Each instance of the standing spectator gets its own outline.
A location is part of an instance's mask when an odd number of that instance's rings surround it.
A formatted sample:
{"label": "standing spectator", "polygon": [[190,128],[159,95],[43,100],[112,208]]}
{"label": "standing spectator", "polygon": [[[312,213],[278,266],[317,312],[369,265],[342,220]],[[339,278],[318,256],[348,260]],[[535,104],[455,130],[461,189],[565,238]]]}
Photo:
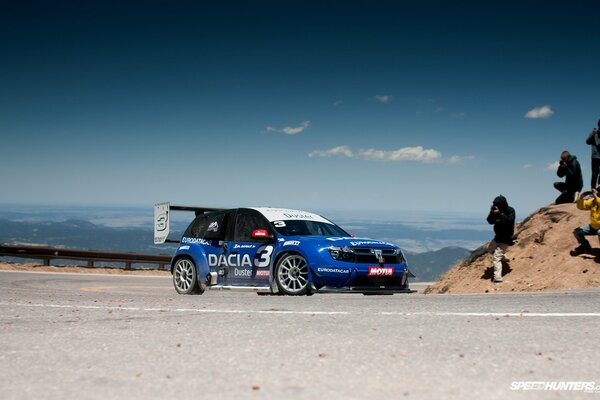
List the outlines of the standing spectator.
{"label": "standing spectator", "polygon": [[513,239],[515,219],[515,210],[509,206],[505,197],[501,195],[494,199],[489,214],[487,218],[487,222],[494,225],[495,236],[488,246],[488,252],[493,255],[493,263],[494,275],[492,280],[495,284],[502,282],[502,262],[509,262],[505,254],[509,246],[513,244]]}
{"label": "standing spectator", "polygon": [[566,177],[565,182],[554,182],[554,188],[561,192],[555,201],[555,204],[573,203],[576,199],[577,192],[580,192],[583,186],[583,181],[581,168],[576,156],[572,155],[567,151],[562,151],[557,172],[558,177]]}
{"label": "standing spectator", "polygon": [[591,184],[591,188],[595,188],[598,184],[597,180],[600,173],[600,123],[600,119],[597,124],[597,128],[593,129],[592,133],[587,137],[586,143],[591,146],[592,150],[591,161],[591,171],[592,177]]}

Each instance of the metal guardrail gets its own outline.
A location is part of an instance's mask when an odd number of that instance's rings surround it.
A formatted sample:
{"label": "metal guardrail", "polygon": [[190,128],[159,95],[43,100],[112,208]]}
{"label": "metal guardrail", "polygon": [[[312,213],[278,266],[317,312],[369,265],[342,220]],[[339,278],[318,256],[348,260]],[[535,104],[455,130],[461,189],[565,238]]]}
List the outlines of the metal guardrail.
{"label": "metal guardrail", "polygon": [[43,260],[45,266],[50,265],[50,260],[75,260],[86,261],[88,267],[93,267],[95,262],[116,262],[125,264],[125,269],[132,269],[132,264],[158,264],[160,269],[164,269],[170,264],[171,256],[162,254],[125,253],[111,252],[103,252],[91,250],[68,249],[62,248],[39,246],[16,245],[0,244],[0,256],[4,256],[20,258],[37,259]]}

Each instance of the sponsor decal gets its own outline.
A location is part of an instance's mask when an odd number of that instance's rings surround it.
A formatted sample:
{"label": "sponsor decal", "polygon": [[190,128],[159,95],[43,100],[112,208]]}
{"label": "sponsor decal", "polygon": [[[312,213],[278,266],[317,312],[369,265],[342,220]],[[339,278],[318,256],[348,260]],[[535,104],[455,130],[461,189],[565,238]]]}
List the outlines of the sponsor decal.
{"label": "sponsor decal", "polygon": [[211,242],[201,238],[194,238],[184,237],[183,239],[182,237],[181,243],[193,244],[210,245],[211,245]]}
{"label": "sponsor decal", "polygon": [[368,276],[382,277],[393,276],[394,272],[394,268],[392,267],[377,267],[373,266],[368,268]]}
{"label": "sponsor decal", "polygon": [[[242,269],[234,268],[233,271],[233,277],[251,278],[252,276],[252,271],[248,269]],[[257,270],[255,276],[255,277],[260,278],[269,277],[270,274],[268,269],[265,269],[261,270]]]}
{"label": "sponsor decal", "polygon": [[288,213],[284,212],[283,215],[287,218],[291,219],[310,220],[314,220],[314,216],[310,214],[304,213]]}
{"label": "sponsor decal", "polygon": [[212,254],[208,254],[208,263],[210,267],[219,267],[223,266],[230,267],[252,267],[252,261],[250,255],[246,254],[242,255],[238,254],[220,255]]}
{"label": "sponsor decal", "polygon": [[244,269],[240,269],[234,268],[233,271],[233,276],[236,277],[248,277],[248,278],[252,276],[251,270]]}
{"label": "sponsor decal", "polygon": [[215,222],[210,223],[207,229],[207,231],[216,232],[214,233],[218,232],[219,226],[218,222],[217,221],[213,221]]}
{"label": "sponsor decal", "polygon": [[249,244],[245,244],[239,245],[241,244],[236,244],[232,247],[235,249],[253,249],[257,247],[257,245]]}
{"label": "sponsor decal", "polygon": [[338,268],[330,267],[319,267],[321,268],[317,268],[317,272],[322,273],[328,273],[347,274],[351,272],[347,269]]}
{"label": "sponsor decal", "polygon": [[252,266],[261,268],[268,267],[271,261],[271,257],[274,249],[273,245],[261,246],[257,251],[253,261],[250,254],[230,254],[226,255],[208,254],[208,265],[211,267],[252,267]]}
{"label": "sponsor decal", "polygon": [[304,211],[286,209],[272,208],[258,207],[260,208],[253,208],[258,211],[262,214],[271,222],[279,221],[284,220],[308,220],[317,221],[329,224],[332,224],[332,222],[316,214]]}
{"label": "sponsor decal", "polygon": [[283,246],[298,246],[300,245],[300,241],[295,241],[291,240],[293,241],[285,241],[283,244]]}
{"label": "sponsor decal", "polygon": [[378,241],[352,241],[349,243],[353,246],[375,245],[376,245],[389,244],[384,242]]}
{"label": "sponsor decal", "polygon": [[268,231],[265,229],[257,229],[252,232],[252,238],[267,238],[269,235]]}
{"label": "sponsor decal", "polygon": [[274,221],[273,223],[275,227],[285,227],[286,225],[285,221]]}
{"label": "sponsor decal", "polygon": [[330,237],[325,239],[328,241],[338,241],[347,239],[349,238],[337,237]]}
{"label": "sponsor decal", "polygon": [[259,278],[268,277],[270,276],[270,274],[269,270],[265,270],[267,269],[263,270],[257,270],[256,273],[255,277]]}
{"label": "sponsor decal", "polygon": [[178,250],[189,250],[190,248],[190,246],[186,246],[188,245],[184,246],[180,246]]}

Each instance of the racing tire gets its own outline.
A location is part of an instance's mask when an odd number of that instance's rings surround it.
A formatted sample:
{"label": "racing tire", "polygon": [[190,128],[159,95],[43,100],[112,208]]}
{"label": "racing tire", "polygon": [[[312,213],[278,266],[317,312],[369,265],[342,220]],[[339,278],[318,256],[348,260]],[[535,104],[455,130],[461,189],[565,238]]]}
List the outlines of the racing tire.
{"label": "racing tire", "polygon": [[275,281],[279,290],[279,292],[285,295],[296,296],[305,295],[309,293],[308,269],[308,265],[304,257],[298,254],[294,254],[290,253],[283,256],[277,263],[275,270]]}
{"label": "racing tire", "polygon": [[206,283],[198,279],[196,267],[193,261],[188,258],[179,258],[176,262],[173,268],[173,282],[175,289],[178,293],[183,295],[202,294],[206,288]]}

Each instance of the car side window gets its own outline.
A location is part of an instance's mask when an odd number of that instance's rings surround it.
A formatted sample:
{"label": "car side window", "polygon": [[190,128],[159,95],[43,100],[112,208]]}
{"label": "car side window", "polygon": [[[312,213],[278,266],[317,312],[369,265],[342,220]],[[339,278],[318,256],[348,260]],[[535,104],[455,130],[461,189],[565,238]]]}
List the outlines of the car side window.
{"label": "car side window", "polygon": [[188,237],[201,238],[203,237],[208,227],[208,220],[206,215],[200,215],[194,219],[194,221],[190,224],[185,233],[184,236]]}
{"label": "car side window", "polygon": [[259,229],[263,229],[270,232],[270,226],[267,220],[259,214],[257,213],[245,210],[241,210],[237,213],[234,235],[234,241],[239,242],[259,242],[265,239],[252,239],[252,231]]}
{"label": "car side window", "polygon": [[207,225],[202,237],[208,240],[224,240],[227,234],[228,223],[230,219],[229,216],[230,213],[226,212],[215,212],[211,213],[205,214],[207,222],[206,223]]}

